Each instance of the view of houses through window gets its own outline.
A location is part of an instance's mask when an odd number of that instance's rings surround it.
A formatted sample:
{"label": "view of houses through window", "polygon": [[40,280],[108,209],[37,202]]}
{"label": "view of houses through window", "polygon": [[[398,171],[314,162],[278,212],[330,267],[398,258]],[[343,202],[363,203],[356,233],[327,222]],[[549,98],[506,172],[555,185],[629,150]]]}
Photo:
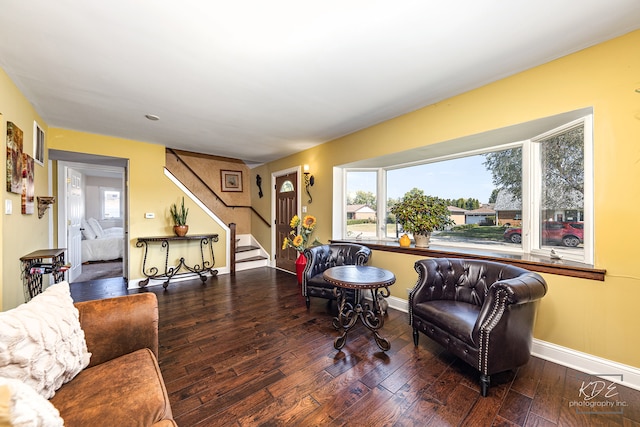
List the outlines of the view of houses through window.
{"label": "view of houses through window", "polygon": [[[432,232],[431,245],[473,246],[488,249],[533,253],[537,252],[563,254],[568,258],[585,260],[585,120],[579,120],[538,137],[466,153],[423,161],[401,166],[391,165],[387,167],[367,170],[349,169],[345,170],[346,190],[346,238],[369,239],[397,239],[405,232],[390,212],[391,207],[413,188],[446,201],[454,225]],[[378,194],[386,194],[384,200],[378,200]],[[384,183],[380,189],[377,182]]]}

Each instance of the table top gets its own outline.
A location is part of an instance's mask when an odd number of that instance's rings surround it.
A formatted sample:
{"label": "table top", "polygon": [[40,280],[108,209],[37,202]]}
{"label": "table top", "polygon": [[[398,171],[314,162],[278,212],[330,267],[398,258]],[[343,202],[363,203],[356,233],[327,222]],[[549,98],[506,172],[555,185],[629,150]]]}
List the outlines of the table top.
{"label": "table top", "polygon": [[164,236],[140,237],[137,238],[137,242],[147,242],[170,241],[178,241],[193,240],[214,239],[214,240],[218,238],[218,234],[193,234],[195,235],[176,236],[178,235]]}
{"label": "table top", "polygon": [[56,248],[52,249],[43,249],[32,252],[20,258],[21,261],[31,260],[45,258],[52,258],[56,257],[60,255],[66,251],[66,248]]}
{"label": "table top", "polygon": [[390,286],[395,283],[396,278],[394,274],[387,270],[371,266],[361,266],[350,265],[346,266],[338,266],[327,269],[323,274],[323,278],[330,283],[343,288],[360,289],[372,289]]}

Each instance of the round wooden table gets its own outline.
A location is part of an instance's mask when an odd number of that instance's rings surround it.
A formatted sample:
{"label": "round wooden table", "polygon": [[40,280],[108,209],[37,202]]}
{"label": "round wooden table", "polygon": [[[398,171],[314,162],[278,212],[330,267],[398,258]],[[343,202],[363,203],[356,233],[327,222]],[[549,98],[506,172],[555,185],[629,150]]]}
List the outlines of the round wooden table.
{"label": "round wooden table", "polygon": [[[348,331],[354,326],[358,319],[369,329],[374,333],[375,340],[380,349],[386,351],[390,349],[389,341],[379,335],[378,330],[384,325],[384,317],[378,305],[378,295],[387,298],[390,294],[388,287],[394,284],[396,279],[394,274],[387,270],[371,266],[359,266],[349,265],[347,266],[338,266],[327,269],[323,274],[324,279],[335,286],[334,292],[339,305],[339,315],[333,319],[333,327],[338,330],[342,329],[342,334],[334,340],[334,346],[338,351],[344,347]],[[362,291],[371,291],[372,306],[367,302],[363,303],[358,297]],[[346,288],[355,290],[356,299],[353,304],[347,300]]]}

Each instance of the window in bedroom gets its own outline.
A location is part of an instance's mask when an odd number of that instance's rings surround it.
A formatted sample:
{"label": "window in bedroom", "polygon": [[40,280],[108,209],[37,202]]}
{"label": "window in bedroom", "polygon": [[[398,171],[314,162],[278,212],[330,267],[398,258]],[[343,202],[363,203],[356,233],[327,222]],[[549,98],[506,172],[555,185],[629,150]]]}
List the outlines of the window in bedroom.
{"label": "window in bedroom", "polygon": [[114,188],[108,188],[100,187],[101,199],[101,205],[102,219],[117,219],[121,218],[122,205],[121,204],[121,190]]}

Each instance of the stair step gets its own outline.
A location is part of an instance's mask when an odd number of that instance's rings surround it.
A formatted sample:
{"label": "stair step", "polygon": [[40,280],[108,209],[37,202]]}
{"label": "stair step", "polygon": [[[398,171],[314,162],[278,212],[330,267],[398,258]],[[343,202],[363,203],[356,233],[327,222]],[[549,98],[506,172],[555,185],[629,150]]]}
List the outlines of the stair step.
{"label": "stair step", "polygon": [[246,258],[236,260],[236,263],[248,262],[253,261],[259,261],[268,259],[267,257],[261,256],[256,256],[252,257]]}
{"label": "stair step", "polygon": [[258,249],[260,249],[258,246],[248,245],[244,246],[238,246],[236,249],[236,253],[246,252]]}

